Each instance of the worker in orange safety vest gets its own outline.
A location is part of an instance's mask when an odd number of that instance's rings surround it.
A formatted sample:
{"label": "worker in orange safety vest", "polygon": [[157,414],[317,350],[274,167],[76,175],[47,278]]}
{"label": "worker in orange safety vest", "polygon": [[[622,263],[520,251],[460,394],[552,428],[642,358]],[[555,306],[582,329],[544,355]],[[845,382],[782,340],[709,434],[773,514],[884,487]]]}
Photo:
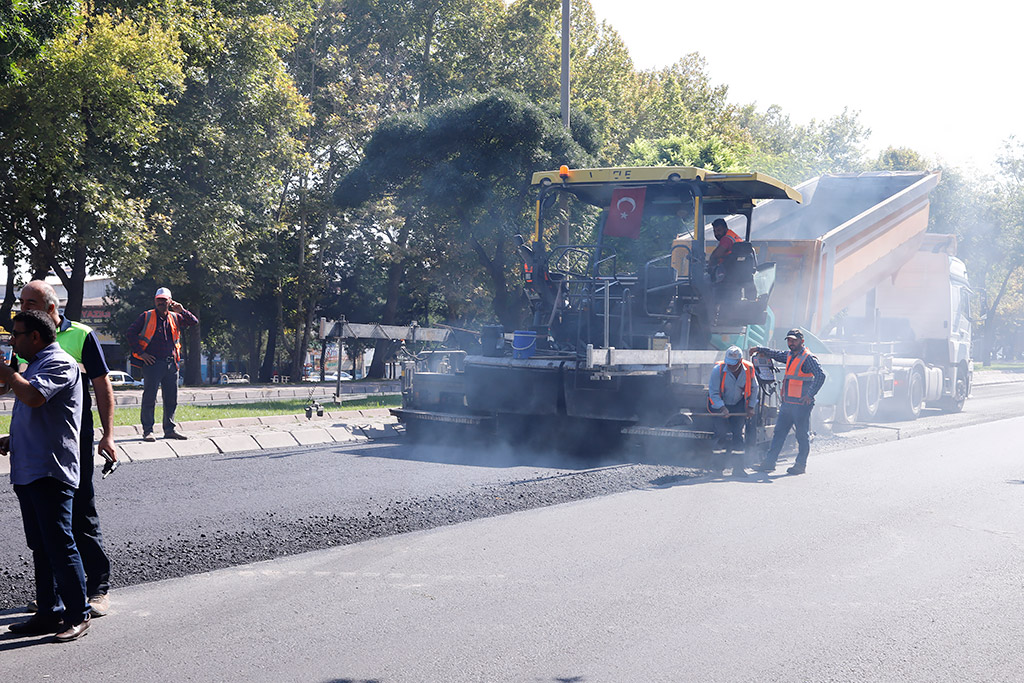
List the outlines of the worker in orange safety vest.
{"label": "worker in orange safety vest", "polygon": [[[746,477],[744,466],[745,442],[744,435],[748,420],[753,417],[758,403],[758,387],[753,364],[743,359],[742,349],[732,345],[725,353],[724,360],[716,363],[711,373],[708,386],[709,408],[714,420],[713,424],[716,438],[713,448],[717,455],[726,456],[726,446],[731,451],[732,477]],[[723,459],[716,459],[710,468],[714,474],[719,474],[728,463]],[[731,431],[731,438],[727,443],[727,436]]]}
{"label": "worker in orange safety vest", "polygon": [[141,420],[144,441],[156,441],[153,435],[154,417],[157,387],[161,388],[163,405],[163,427],[165,439],[187,439],[176,428],[174,417],[176,409],[181,330],[197,324],[199,320],[180,304],[172,299],[170,290],[162,287],[156,291],[154,307],[141,314],[127,331],[127,338],[132,350],[131,364],[135,375],[142,374],[144,386],[141,408]]}
{"label": "worker in orange safety vest", "polygon": [[814,397],[825,382],[826,377],[817,360],[804,346],[804,336],[800,329],[791,329],[786,337],[789,353],[756,346],[750,350],[751,354],[762,353],[778,362],[785,362],[786,368],[781,390],[781,403],[772,440],[764,459],[755,469],[763,473],[773,472],[780,452],[790,429],[794,430],[798,446],[796,463],[786,471],[790,474],[803,474],[806,470],[806,463],[809,453],[809,432],[810,416],[814,403]]}

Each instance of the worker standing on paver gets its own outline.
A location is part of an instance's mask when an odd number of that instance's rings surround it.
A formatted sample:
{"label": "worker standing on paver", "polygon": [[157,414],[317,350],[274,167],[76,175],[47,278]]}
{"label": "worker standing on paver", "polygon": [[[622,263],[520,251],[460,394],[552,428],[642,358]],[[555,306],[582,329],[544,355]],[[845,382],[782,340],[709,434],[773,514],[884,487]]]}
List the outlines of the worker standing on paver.
{"label": "worker standing on paver", "polygon": [[[82,323],[69,321],[58,312],[59,298],[51,285],[41,280],[34,280],[25,285],[20,294],[21,311],[39,311],[46,314],[56,326],[56,341],[84,370],[94,389],[102,431],[95,453],[114,463],[117,459],[113,436],[114,397],[105,357],[94,331]],[[93,448],[94,430],[90,393],[84,388],[80,438],[80,482],[74,496],[72,512],[72,529],[85,571],[87,592],[92,616],[104,616],[109,608],[109,584],[111,565],[104,549],[93,485],[94,461]]]}
{"label": "worker standing on paver", "polygon": [[[743,359],[742,349],[733,345],[726,351],[724,361],[717,362],[711,372],[709,383],[709,410],[715,414],[714,426],[716,439],[713,449],[721,459],[713,463],[712,470],[718,475],[729,462],[726,450],[731,450],[732,477],[745,477],[747,473],[744,468],[745,441],[744,437],[746,424],[754,415],[758,401],[758,394],[754,368],[751,363]],[[727,436],[731,431],[731,439],[727,440]]]}
{"label": "worker standing on paver", "polygon": [[141,421],[144,441],[155,441],[153,434],[156,394],[158,387],[162,393],[164,438],[185,440],[186,436],[177,431],[174,419],[177,403],[177,387],[180,356],[180,333],[182,329],[196,325],[199,320],[179,303],[173,300],[169,289],[162,287],[156,291],[154,308],[143,312],[127,330],[127,338],[132,350],[131,363],[134,368],[141,368],[144,384],[141,406]]}
{"label": "worker standing on paver", "polygon": [[763,473],[770,473],[774,471],[779,453],[791,428],[794,430],[798,445],[798,452],[795,464],[786,471],[790,474],[803,474],[806,470],[806,463],[809,453],[809,425],[815,397],[827,378],[816,358],[805,349],[803,333],[798,329],[791,329],[787,334],[786,339],[789,349],[788,353],[763,347],[752,347],[749,354],[762,353],[778,362],[786,364],[785,374],[782,386],[781,404],[775,426],[773,438],[763,461],[753,469]]}

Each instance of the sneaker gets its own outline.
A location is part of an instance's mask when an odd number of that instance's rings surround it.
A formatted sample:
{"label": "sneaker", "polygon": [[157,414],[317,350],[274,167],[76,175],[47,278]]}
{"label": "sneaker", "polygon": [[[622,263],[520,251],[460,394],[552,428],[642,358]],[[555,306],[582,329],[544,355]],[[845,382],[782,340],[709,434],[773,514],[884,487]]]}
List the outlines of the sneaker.
{"label": "sneaker", "polygon": [[69,642],[77,639],[87,634],[90,623],[89,617],[77,624],[70,626],[54,635],[56,642]]}
{"label": "sneaker", "polygon": [[60,632],[64,630],[64,626],[60,617],[45,616],[37,614],[27,620],[19,622],[15,622],[8,625],[8,629],[13,633],[25,635],[40,635]]}
{"label": "sneaker", "polygon": [[787,468],[787,473],[793,475],[797,475],[804,474],[806,470],[806,466],[802,465],[795,465]]}
{"label": "sneaker", "polygon": [[143,434],[142,439],[145,442],[155,442],[155,437],[152,432],[148,432]]}
{"label": "sneaker", "polygon": [[106,615],[109,610],[109,598],[107,594],[100,595],[96,595],[89,598],[88,603],[89,603],[91,616],[96,617],[101,617]]}
{"label": "sneaker", "polygon": [[38,610],[38,604],[36,600],[30,600],[26,607],[26,611],[30,613],[36,613]]}
{"label": "sneaker", "polygon": [[186,440],[189,438],[177,431],[173,431],[165,434],[164,437],[165,439],[180,440]]}

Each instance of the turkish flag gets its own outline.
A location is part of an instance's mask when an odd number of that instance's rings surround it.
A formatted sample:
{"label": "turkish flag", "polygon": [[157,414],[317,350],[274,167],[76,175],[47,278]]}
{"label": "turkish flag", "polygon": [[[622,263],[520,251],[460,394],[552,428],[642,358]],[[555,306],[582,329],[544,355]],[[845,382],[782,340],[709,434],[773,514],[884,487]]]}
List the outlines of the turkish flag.
{"label": "turkish flag", "polygon": [[627,237],[633,239],[638,238],[640,232],[646,188],[641,186],[631,188],[617,188],[613,193],[609,214],[604,227],[604,234],[613,237]]}

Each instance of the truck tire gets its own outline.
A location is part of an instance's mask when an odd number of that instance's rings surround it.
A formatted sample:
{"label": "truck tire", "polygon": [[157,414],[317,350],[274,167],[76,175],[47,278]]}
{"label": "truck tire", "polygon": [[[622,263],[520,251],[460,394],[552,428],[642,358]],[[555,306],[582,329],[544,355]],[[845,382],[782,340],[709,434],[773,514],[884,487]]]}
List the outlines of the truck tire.
{"label": "truck tire", "polygon": [[879,376],[876,372],[870,372],[862,375],[862,389],[861,393],[862,397],[861,404],[860,417],[862,421],[867,421],[874,420],[878,413],[881,400],[881,384]]}
{"label": "truck tire", "polygon": [[841,431],[848,428],[857,422],[861,403],[857,376],[851,373],[845,376],[838,403],[835,408],[835,415],[833,423],[833,431]]}
{"label": "truck tire", "polygon": [[906,394],[902,396],[900,408],[900,417],[905,420],[914,420],[919,417],[924,403],[925,389],[925,378],[918,369],[912,369],[908,377],[908,385]]}
{"label": "truck tire", "polygon": [[942,411],[948,413],[956,413],[961,412],[969,392],[967,372],[966,366],[960,366],[957,370],[957,379],[954,387],[952,396],[943,398],[939,403],[939,406]]}

